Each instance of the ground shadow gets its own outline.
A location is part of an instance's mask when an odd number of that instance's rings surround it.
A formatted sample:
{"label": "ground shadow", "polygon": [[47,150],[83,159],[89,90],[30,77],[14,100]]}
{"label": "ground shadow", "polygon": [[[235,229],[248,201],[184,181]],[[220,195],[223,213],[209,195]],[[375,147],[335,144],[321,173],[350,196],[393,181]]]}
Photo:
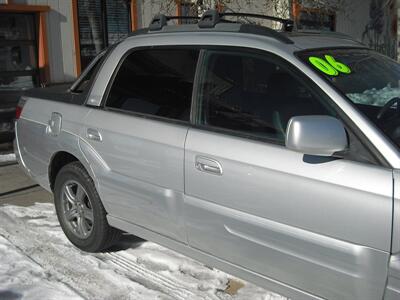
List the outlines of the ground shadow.
{"label": "ground shadow", "polygon": [[340,159],[339,158],[333,157],[326,157],[313,155],[309,155],[305,154],[303,157],[303,162],[311,164],[320,164],[333,161],[336,160]]}
{"label": "ground shadow", "polygon": [[5,300],[17,300],[22,298],[22,294],[14,292],[10,290],[5,290],[1,291],[0,289],[0,299]]}
{"label": "ground shadow", "polygon": [[118,242],[107,250],[106,252],[114,252],[124,250],[131,248],[136,248],[143,244],[143,243],[147,241],[139,237],[125,233],[124,233]]}

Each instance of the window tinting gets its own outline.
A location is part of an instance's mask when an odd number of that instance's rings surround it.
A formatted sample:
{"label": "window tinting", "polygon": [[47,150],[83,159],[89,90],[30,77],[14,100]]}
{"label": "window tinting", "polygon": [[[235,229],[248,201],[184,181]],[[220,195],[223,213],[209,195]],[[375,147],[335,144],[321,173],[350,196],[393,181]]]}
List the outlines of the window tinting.
{"label": "window tinting", "polygon": [[[393,60],[383,55],[368,49],[324,49],[326,50],[304,51],[297,54],[300,58],[321,76],[345,95],[349,101],[373,123],[400,149],[400,109],[398,104],[395,99],[400,97],[400,64]],[[339,72],[337,76],[329,76],[315,68],[309,61],[309,57],[317,57],[324,60],[328,54],[337,61],[350,67],[351,73],[347,74]]]}
{"label": "window tinting", "polygon": [[227,129],[251,136],[272,139],[280,143],[284,142],[287,124],[291,117],[302,115],[332,115],[320,102],[315,94],[300,79],[278,63],[273,60],[257,54],[222,51],[209,51],[205,57],[205,70],[203,70],[199,84],[198,95],[200,99],[201,115],[201,124],[213,127]]}
{"label": "window tinting", "polygon": [[98,55],[87,67],[81,75],[73,85],[73,92],[78,93],[83,93],[88,92],[88,90],[93,80],[106,56],[106,52],[111,50],[109,49],[110,50],[105,50]]}
{"label": "window tinting", "polygon": [[192,91],[195,72],[199,51],[187,49],[154,49],[136,51],[127,56],[119,69],[109,93],[106,106],[123,110],[168,118],[172,119],[189,121],[190,113]]}

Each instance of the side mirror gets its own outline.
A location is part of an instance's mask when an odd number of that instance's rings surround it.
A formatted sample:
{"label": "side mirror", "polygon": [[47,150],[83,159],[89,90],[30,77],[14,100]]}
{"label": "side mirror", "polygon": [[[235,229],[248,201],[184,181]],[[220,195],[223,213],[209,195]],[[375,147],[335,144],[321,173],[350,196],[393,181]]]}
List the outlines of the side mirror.
{"label": "side mirror", "polygon": [[309,155],[326,156],[332,156],[336,153],[345,151],[348,146],[348,141],[346,132],[343,123],[335,118],[328,116],[321,115],[321,116],[316,115],[314,116],[297,116],[290,119],[288,123],[286,135],[286,148]]}

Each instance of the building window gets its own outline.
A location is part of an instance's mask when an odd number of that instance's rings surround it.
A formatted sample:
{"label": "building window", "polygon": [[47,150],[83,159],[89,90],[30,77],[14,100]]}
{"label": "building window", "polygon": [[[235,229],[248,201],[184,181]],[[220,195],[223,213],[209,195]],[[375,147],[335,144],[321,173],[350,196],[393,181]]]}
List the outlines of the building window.
{"label": "building window", "polygon": [[325,12],[315,9],[304,9],[300,11],[298,29],[307,30],[335,31],[335,13]]}
{"label": "building window", "polygon": [[0,90],[18,90],[31,88],[38,85],[38,65],[37,61],[38,57],[36,25],[37,24],[35,14],[11,13],[0,13]]}
{"label": "building window", "polygon": [[117,42],[126,37],[130,31],[130,1],[124,0],[78,0],[79,41],[80,41],[81,66],[84,68],[105,48]]}

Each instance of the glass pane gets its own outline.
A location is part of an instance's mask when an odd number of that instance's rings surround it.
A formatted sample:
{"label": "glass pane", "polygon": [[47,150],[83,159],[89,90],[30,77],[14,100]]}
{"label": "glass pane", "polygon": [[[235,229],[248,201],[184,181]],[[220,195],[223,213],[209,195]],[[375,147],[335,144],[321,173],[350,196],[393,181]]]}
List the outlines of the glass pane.
{"label": "glass pane", "polygon": [[189,121],[192,92],[194,77],[199,51],[197,50],[166,50],[148,50],[135,52],[128,56],[122,65],[115,79],[107,101],[107,106],[123,110],[158,116],[172,119]]}
{"label": "glass pane", "polygon": [[107,22],[108,38],[108,42],[110,45],[115,43],[126,37],[130,31],[129,24],[129,12],[127,2],[124,0],[106,0],[107,14]]}
{"label": "glass pane", "polygon": [[199,85],[199,96],[201,104],[201,120],[204,125],[227,129],[251,136],[273,139],[283,143],[285,138],[287,123],[293,116],[306,115],[325,115],[329,113],[307,86],[290,72],[272,59],[270,60],[258,55],[248,53],[228,52],[209,52],[206,57],[206,70],[201,77]]}
{"label": "glass pane", "polygon": [[102,51],[105,47],[103,36],[104,29],[102,22],[102,17],[101,0],[78,0],[78,8],[79,30],[80,41],[81,61],[82,68],[85,68],[96,55]]}
{"label": "glass pane", "polygon": [[[299,57],[321,76],[322,76],[338,89],[373,123],[379,128],[400,148],[400,104],[397,100],[400,96],[400,64],[388,57],[367,49],[326,49],[322,50],[317,50],[300,52]],[[327,69],[322,69],[311,63],[310,58],[317,58],[319,62],[329,68]],[[335,74],[329,75],[325,72],[329,69],[338,70]],[[348,72],[343,72],[343,65],[347,68]]]}
{"label": "glass pane", "polygon": [[0,46],[0,71],[23,71],[32,70],[37,68],[36,54],[36,50],[34,46],[24,45],[14,44],[16,45]]}
{"label": "glass pane", "polygon": [[102,52],[101,52],[84,71],[73,85],[72,89],[75,93],[79,93],[88,92],[89,86],[90,88],[90,84],[94,79],[95,75],[100,67],[106,56],[106,50]]}
{"label": "glass pane", "polygon": [[6,75],[8,76],[0,76],[0,90],[11,90],[26,89],[33,88],[35,85],[33,76],[29,75],[30,76],[12,76]]}
{"label": "glass pane", "polygon": [[35,25],[34,27],[35,21],[33,15],[23,14],[18,14],[0,13],[0,40],[35,40]]}

